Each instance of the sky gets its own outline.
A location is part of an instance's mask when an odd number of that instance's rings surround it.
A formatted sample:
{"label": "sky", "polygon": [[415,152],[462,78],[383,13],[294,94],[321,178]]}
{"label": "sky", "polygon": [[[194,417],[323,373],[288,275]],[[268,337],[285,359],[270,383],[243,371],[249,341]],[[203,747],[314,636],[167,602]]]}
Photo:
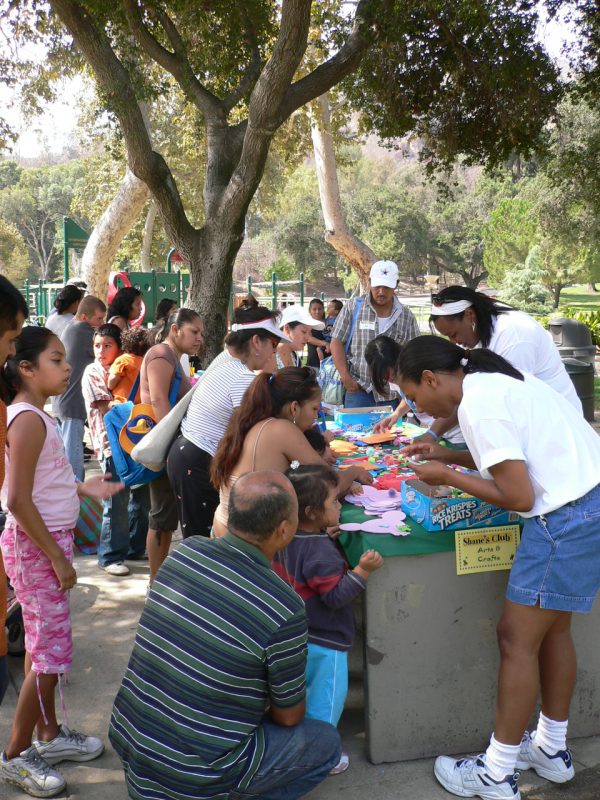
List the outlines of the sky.
{"label": "sky", "polygon": [[[65,98],[46,105],[43,113],[32,120],[25,119],[19,109],[14,90],[0,85],[0,114],[19,135],[10,157],[18,159],[36,158],[45,153],[59,155],[67,145],[73,142],[77,120],[77,100],[87,91],[83,77],[78,77],[72,80],[62,82],[56,94]],[[573,31],[559,21],[540,23],[539,36],[551,57],[558,60],[560,58],[561,48],[565,41],[573,37]]]}

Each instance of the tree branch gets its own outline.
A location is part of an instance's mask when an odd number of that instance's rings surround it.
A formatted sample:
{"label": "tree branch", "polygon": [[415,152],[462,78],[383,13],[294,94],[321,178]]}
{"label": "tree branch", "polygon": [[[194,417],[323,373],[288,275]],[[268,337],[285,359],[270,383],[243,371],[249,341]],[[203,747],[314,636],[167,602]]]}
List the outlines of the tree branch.
{"label": "tree branch", "polygon": [[260,49],[249,23],[246,32],[246,37],[252,48],[252,58],[248,67],[242,77],[236,88],[223,99],[223,104],[228,113],[237,105],[246,93],[255,82],[260,74]]}
{"label": "tree branch", "polygon": [[85,58],[93,72],[100,91],[104,94],[109,105],[119,120],[127,147],[128,163],[131,170],[140,180],[144,181],[157,201],[167,232],[174,241],[180,242],[189,241],[195,236],[196,232],[187,219],[175,180],[163,157],[152,150],[151,140],[140,107],[127,71],[113,50],[104,31],[96,26],[90,14],[74,0],[50,0],[50,4],[72,36],[77,47]]}
{"label": "tree branch", "polygon": [[373,40],[373,34],[367,19],[367,13],[372,5],[371,0],[359,0],[357,6],[352,30],[344,44],[336,54],[307,75],[291,85],[279,110],[277,125],[281,125],[293,112],[310,101],[327,92],[341,80],[356,69]]}
{"label": "tree branch", "polygon": [[179,83],[189,100],[209,119],[220,113],[221,109],[221,101],[205,88],[195,75],[185,54],[185,46],[176,27],[164,10],[153,12],[160,21],[173,48],[173,53],[161,45],[150,32],[144,22],[141,9],[136,0],[122,0],[123,5],[130,29],[146,54],[174,77]]}

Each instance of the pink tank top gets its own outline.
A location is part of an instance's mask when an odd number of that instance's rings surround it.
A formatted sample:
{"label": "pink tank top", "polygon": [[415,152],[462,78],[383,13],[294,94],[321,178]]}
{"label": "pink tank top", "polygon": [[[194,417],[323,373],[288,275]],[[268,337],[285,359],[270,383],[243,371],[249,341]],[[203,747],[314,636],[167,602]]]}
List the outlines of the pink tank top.
{"label": "pink tank top", "polygon": [[[32,499],[49,531],[68,530],[74,528],[80,513],[80,505],[74,473],[66,456],[64,445],[55,420],[34,406],[23,402],[10,405],[7,410],[8,430],[16,417],[21,413],[27,411],[33,412],[41,418],[46,428],[46,436],[35,471],[32,495]],[[7,445],[5,454],[6,475],[1,495],[3,507],[8,510],[6,524],[6,528],[17,528],[18,524],[7,506],[8,486],[11,479],[10,458],[10,449]]]}

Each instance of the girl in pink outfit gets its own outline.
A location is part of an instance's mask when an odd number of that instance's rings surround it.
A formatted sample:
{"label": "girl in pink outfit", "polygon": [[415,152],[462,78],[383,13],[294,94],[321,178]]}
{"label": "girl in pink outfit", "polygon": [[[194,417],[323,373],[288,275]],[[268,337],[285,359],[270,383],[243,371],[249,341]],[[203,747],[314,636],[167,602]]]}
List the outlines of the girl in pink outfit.
{"label": "girl in pink outfit", "polygon": [[[79,484],[67,459],[56,421],[43,411],[49,397],[63,392],[68,385],[71,369],[65,357],[64,347],[55,334],[44,328],[26,327],[16,342],[16,355],[7,362],[5,376],[14,397],[7,414],[6,478],[2,491],[2,505],[8,512],[1,545],[6,571],[22,607],[26,643],[25,678],[19,697],[10,741],[0,757],[0,777],[35,796],[49,797],[62,792],[66,785],[64,777],[52,765],[64,760],[86,761],[100,755],[104,747],[100,739],[80,734],[57,722],[54,703],[59,676],[71,669],[72,646],[68,591],[77,583],[73,563],[73,529],[79,516],[79,495],[105,499],[121,490],[124,484],[107,482],[110,475],[98,476]],[[31,744],[35,727],[38,738]]]}

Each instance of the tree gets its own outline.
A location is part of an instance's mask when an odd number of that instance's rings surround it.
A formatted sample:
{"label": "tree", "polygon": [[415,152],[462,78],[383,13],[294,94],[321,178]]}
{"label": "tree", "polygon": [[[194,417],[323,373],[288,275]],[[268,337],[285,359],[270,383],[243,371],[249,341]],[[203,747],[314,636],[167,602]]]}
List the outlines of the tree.
{"label": "tree", "polygon": [[483,260],[492,286],[498,287],[502,285],[506,271],[514,269],[518,264],[523,264],[531,249],[538,240],[538,223],[531,200],[519,196],[500,200],[491,213],[483,232],[483,241],[484,247]]}
{"label": "tree", "polygon": [[502,291],[500,293],[500,299],[528,313],[542,315],[548,314],[552,299],[549,291],[544,284],[547,275],[545,264],[541,261],[540,246],[536,245],[531,250],[526,259],[524,264],[519,265],[505,272]]}
{"label": "tree", "polygon": [[[188,259],[192,272],[191,299],[206,321],[209,354],[214,356],[222,337],[233,262],[243,239],[245,215],[258,187],[275,132],[297,109],[345,79],[347,96],[365,110],[366,123],[385,136],[397,136],[412,130],[423,136],[431,162],[449,163],[461,151],[470,159],[499,161],[518,145],[525,150],[538,141],[541,125],[552,109],[559,91],[556,72],[535,40],[536,7],[513,0],[447,3],[437,0],[425,5],[417,1],[359,0],[351,17],[348,4],[331,0],[314,4],[307,0],[284,0],[279,4],[253,0],[241,4],[225,0],[199,5],[191,0],[169,0],[163,5],[125,0],[116,3],[69,0],[50,0],[49,6],[35,5],[39,32],[53,36],[52,59],[64,58],[70,44],[56,24],[60,19],[95,77],[106,108],[119,120],[131,171],[148,185],[170,239]],[[173,172],[165,158],[153,148],[140,111],[140,102],[156,97],[164,88],[165,74],[175,79],[189,104],[202,116],[206,146],[202,223],[194,223],[186,210]],[[307,70],[302,62],[312,22],[318,32],[320,65]]]}
{"label": "tree", "polygon": [[0,217],[0,273],[16,284],[20,283],[26,276],[30,263],[26,245],[21,235],[15,226],[11,223]]}
{"label": "tree", "polygon": [[63,215],[69,215],[72,200],[79,182],[83,180],[84,170],[82,163],[77,160],[52,167],[35,168],[22,170],[16,183],[0,191],[0,216],[16,227],[26,244],[32,261],[36,266],[36,274],[45,280],[51,279],[58,268],[60,260],[58,237]]}

